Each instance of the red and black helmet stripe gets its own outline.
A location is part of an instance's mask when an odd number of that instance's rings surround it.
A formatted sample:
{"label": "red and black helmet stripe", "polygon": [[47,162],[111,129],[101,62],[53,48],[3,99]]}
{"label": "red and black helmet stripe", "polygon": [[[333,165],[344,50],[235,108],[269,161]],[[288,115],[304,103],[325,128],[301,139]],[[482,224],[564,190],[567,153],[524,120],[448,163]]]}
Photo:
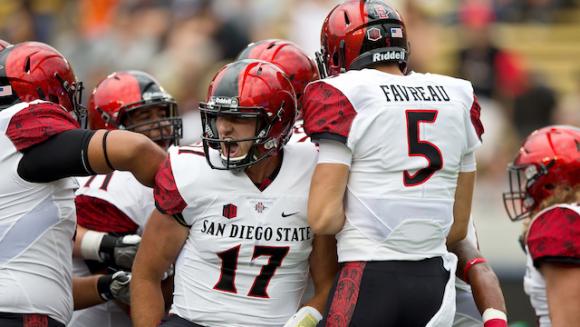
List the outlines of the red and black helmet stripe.
{"label": "red and black helmet stripe", "polygon": [[242,73],[247,70],[248,62],[234,62],[229,69],[222,74],[218,75],[213,85],[210,96],[227,97],[233,98],[239,96],[239,80]]}

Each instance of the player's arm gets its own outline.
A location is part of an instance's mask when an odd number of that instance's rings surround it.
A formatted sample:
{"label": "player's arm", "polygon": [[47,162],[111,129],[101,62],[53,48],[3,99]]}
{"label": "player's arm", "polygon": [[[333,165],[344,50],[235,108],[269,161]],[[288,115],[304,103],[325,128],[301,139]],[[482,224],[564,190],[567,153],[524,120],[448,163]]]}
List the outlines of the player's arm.
{"label": "player's arm", "polygon": [[106,263],[110,266],[120,269],[131,270],[134,259],[141,240],[141,236],[134,234],[126,235],[119,237],[107,234],[107,233],[90,230],[82,226],[77,224],[76,235],[73,247],[73,256],[84,259],[93,260]]}
{"label": "player's arm", "polygon": [[498,327],[507,326],[506,309],[504,297],[497,277],[492,269],[486,262],[475,246],[469,241],[465,239],[458,242],[448,250],[457,255],[458,259],[456,274],[457,276],[471,285],[474,299],[478,309],[482,315],[484,322],[484,326],[491,326]]}
{"label": "player's arm", "polygon": [[119,271],[114,274],[106,275],[95,275],[84,277],[73,277],[73,294],[74,310],[78,310],[86,308],[106,302],[110,300],[116,300],[126,304],[130,304],[129,287],[131,280],[131,274],[123,271]]}
{"label": "player's arm", "polygon": [[131,289],[132,306],[131,313],[133,323],[135,327],[157,326],[165,313],[161,282],[165,273],[176,259],[189,234],[189,229],[179,223],[171,216],[163,214],[156,209],[148,221],[143,236],[133,267],[133,275]]}
{"label": "player's arm", "polygon": [[336,247],[336,240],[334,236],[324,235],[316,235],[313,241],[313,249],[309,259],[310,267],[310,273],[315,289],[315,294],[305,305],[314,307],[320,312],[324,311],[329,291],[331,288],[338,269],[338,262]]}
{"label": "player's arm", "polygon": [[543,275],[546,283],[546,288],[550,318],[553,326],[576,326],[580,320],[580,313],[578,309],[580,305],[580,237],[580,215],[576,211],[566,207],[556,206],[541,213],[534,218],[530,225],[527,240],[528,249],[535,265]]}
{"label": "player's arm", "polygon": [[540,269],[545,278],[548,301],[549,312],[551,321],[553,327],[564,326],[572,326],[577,324],[580,320],[580,265],[549,263],[546,262],[541,265]]}
{"label": "player's arm", "polygon": [[308,203],[308,222],[315,234],[323,235],[333,235],[339,232],[343,227],[345,220],[343,201],[349,174],[349,167],[343,164],[323,163],[319,163],[316,167],[312,177]]}
{"label": "player's arm", "polygon": [[296,314],[288,320],[284,327],[306,327],[315,326],[322,318],[329,292],[332,286],[338,267],[336,249],[336,241],[334,236],[324,235],[316,235],[313,241],[313,249],[310,255],[309,261],[310,265],[310,274],[314,284],[315,292],[314,296],[306,302],[304,306],[298,310]]}
{"label": "player's arm", "polygon": [[147,137],[143,135],[122,130],[108,131],[102,130],[94,131],[78,129],[70,129],[52,136],[46,140],[20,150],[23,154],[18,167],[18,173],[25,181],[41,183],[48,182],[71,176],[85,176],[100,173],[108,173],[114,170],[131,171],[141,183],[148,186],[152,186],[157,168],[166,156],[165,152]]}
{"label": "player's arm", "polygon": [[458,176],[453,209],[453,216],[454,220],[447,238],[447,246],[452,247],[458,242],[464,239],[467,235],[470,213],[471,215],[471,207],[476,175],[475,171],[469,172],[459,172]]}

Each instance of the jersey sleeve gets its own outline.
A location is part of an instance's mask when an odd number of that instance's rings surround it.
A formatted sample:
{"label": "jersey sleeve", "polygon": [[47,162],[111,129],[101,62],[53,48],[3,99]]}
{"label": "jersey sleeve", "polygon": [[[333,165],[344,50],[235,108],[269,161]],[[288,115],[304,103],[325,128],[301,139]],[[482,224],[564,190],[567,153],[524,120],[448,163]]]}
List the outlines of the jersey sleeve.
{"label": "jersey sleeve", "polygon": [[323,81],[318,81],[308,85],[303,96],[304,129],[307,135],[315,141],[322,139],[334,140],[346,144],[356,113],[355,109],[349,100],[340,90],[329,84]]}
{"label": "jersey sleeve", "polygon": [[109,202],[99,198],[83,195],[79,195],[75,197],[75,203],[77,215],[77,223],[85,228],[96,231],[111,233],[111,232],[120,233],[136,233],[139,227],[133,220],[115,206]]}
{"label": "jersey sleeve", "polygon": [[186,208],[187,204],[181,195],[178,189],[171,166],[171,157],[168,157],[161,165],[156,174],[155,180],[154,191],[155,207],[162,213],[173,216],[180,224],[187,226],[183,218],[182,212]]}
{"label": "jersey sleeve", "polygon": [[549,262],[575,264],[580,264],[580,214],[572,209],[565,207],[556,207],[543,212],[535,218],[530,227],[527,239],[527,245],[535,266],[539,266],[542,262]]}
{"label": "jersey sleeve", "polygon": [[32,103],[27,107],[16,113],[12,118],[7,128],[6,134],[19,152],[38,144],[42,143],[53,136],[69,130],[78,129],[79,125],[77,121],[59,105],[48,102],[41,102],[37,103]]}
{"label": "jersey sleeve", "polygon": [[469,111],[468,119],[466,122],[467,142],[467,146],[466,153],[472,152],[478,147],[482,144],[482,136],[484,132],[484,127],[481,121],[481,108],[477,98],[474,94],[473,99]]}

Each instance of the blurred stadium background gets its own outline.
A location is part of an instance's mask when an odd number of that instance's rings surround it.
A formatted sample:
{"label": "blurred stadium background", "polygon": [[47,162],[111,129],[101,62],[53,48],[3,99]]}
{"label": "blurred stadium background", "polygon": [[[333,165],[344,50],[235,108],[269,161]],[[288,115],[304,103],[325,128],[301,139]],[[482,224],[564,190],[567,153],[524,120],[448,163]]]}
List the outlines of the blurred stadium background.
{"label": "blurred stadium background", "polygon": [[[536,128],[550,124],[568,124],[580,126],[580,0],[394,0],[389,2],[401,11],[406,19],[412,51],[411,66],[415,71],[447,74],[471,80],[482,105],[482,114],[485,127],[484,145],[478,155],[479,178],[475,196],[473,216],[477,224],[481,250],[488,258],[501,279],[512,326],[534,326],[535,318],[522,289],[525,257],[517,241],[521,226],[508,220],[504,212],[501,196],[506,187],[505,166],[512,158],[522,138]],[[185,142],[191,142],[199,138],[201,128],[196,104],[204,97],[208,84],[217,69],[234,58],[248,42],[268,38],[285,38],[297,43],[311,54],[319,48],[320,25],[337,0],[5,0],[0,0],[0,38],[13,43],[29,40],[45,41],[60,50],[71,62],[79,79],[86,83],[85,102],[96,82],[115,70],[140,69],[153,74],[177,100],[185,122]]]}

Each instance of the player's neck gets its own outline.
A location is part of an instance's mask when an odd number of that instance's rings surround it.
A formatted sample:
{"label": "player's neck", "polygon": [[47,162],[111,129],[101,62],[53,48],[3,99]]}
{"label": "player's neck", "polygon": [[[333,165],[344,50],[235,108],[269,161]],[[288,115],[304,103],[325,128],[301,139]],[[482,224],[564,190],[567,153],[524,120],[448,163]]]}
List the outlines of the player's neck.
{"label": "player's neck", "polygon": [[278,168],[281,163],[281,156],[278,154],[267,158],[247,168],[245,171],[247,175],[253,183],[258,184],[262,183],[266,179],[270,177]]}
{"label": "player's neck", "polygon": [[379,65],[374,68],[382,72],[394,75],[399,75],[403,76],[404,75],[401,71],[399,67],[395,65]]}

